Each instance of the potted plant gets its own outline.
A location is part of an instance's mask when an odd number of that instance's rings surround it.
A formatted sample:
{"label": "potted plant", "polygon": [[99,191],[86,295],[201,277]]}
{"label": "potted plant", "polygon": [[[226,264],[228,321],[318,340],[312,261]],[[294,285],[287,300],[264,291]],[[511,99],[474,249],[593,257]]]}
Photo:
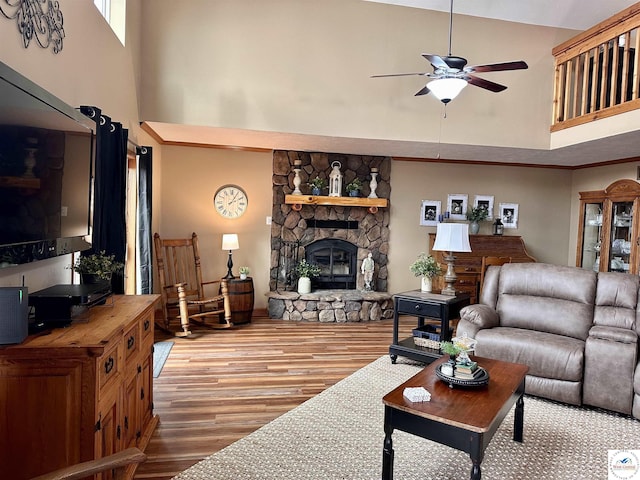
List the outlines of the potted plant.
{"label": "potted plant", "polygon": [[447,371],[443,373],[452,376],[454,373],[454,368],[456,363],[456,359],[459,354],[463,351],[459,346],[449,341],[445,341],[440,343],[440,349],[443,354],[449,355]]}
{"label": "potted plant", "polygon": [[298,293],[304,294],[305,293],[310,293],[311,289],[311,278],[319,276],[321,269],[318,265],[312,264],[306,261],[306,259],[302,259],[297,265],[295,270],[298,277]]}
{"label": "potted plant", "polygon": [[488,211],[486,208],[479,206],[473,207],[467,210],[466,215],[467,220],[470,221],[470,225],[469,230],[471,234],[477,234],[479,231],[479,226],[478,222],[486,220],[488,216]]}
{"label": "potted plant", "polygon": [[241,280],[245,280],[248,276],[250,272],[250,271],[249,267],[245,266],[241,266],[239,269],[240,277]]}
{"label": "potted plant", "polygon": [[90,255],[80,255],[73,266],[73,270],[79,274],[81,278],[81,282],[86,284],[91,283],[97,283],[101,281],[111,281],[112,274],[121,270],[124,268],[124,264],[115,260],[115,255],[109,255],[103,250],[98,253],[94,253]]}
{"label": "potted plant", "polygon": [[439,275],[442,273],[442,269],[434,257],[433,257],[422,252],[410,267],[410,271],[417,277],[421,277],[421,290],[429,293],[432,289],[432,278]]}
{"label": "potted plant", "polygon": [[345,188],[348,193],[349,196],[353,197],[357,197],[363,186],[362,182],[360,179],[356,178],[354,180],[347,184]]}
{"label": "potted plant", "polygon": [[323,188],[325,188],[326,182],[326,180],[317,176],[316,177],[312,179],[307,183],[311,186],[312,190],[312,195],[320,195]]}

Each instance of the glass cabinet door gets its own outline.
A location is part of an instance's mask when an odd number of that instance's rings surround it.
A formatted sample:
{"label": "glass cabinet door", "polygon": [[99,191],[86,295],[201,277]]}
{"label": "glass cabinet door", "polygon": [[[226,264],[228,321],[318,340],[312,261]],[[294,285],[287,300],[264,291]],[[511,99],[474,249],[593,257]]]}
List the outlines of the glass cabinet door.
{"label": "glass cabinet door", "polygon": [[612,204],[611,221],[611,232],[610,241],[608,271],[617,272],[629,272],[630,266],[632,225],[633,215],[633,201],[626,202],[615,202]]}
{"label": "glass cabinet door", "polygon": [[601,237],[603,217],[603,203],[586,203],[584,207],[583,232],[582,246],[581,265],[582,268],[598,271],[600,265]]}

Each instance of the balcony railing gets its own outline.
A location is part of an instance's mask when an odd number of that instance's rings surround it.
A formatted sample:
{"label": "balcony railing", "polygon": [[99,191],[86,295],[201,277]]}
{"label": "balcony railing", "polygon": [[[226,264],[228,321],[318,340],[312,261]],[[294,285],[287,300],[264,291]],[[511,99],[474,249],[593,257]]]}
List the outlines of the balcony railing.
{"label": "balcony railing", "polygon": [[618,14],[554,48],[555,68],[554,96],[552,132],[640,108],[639,88],[640,50],[640,3],[636,3]]}

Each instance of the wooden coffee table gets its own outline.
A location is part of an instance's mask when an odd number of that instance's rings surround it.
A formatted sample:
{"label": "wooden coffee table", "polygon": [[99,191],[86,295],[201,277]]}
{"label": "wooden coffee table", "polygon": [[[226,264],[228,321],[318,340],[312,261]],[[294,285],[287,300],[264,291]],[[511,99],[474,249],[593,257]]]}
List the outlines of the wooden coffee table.
{"label": "wooden coffee table", "polygon": [[[438,379],[435,373],[437,366],[446,361],[448,357],[442,357],[385,396],[383,402],[385,406],[383,460],[382,480],[392,480],[394,455],[392,437],[395,428],[457,449],[469,453],[472,461],[471,480],[481,480],[481,465],[485,449],[504,418],[515,403],[514,434],[514,441],[522,442],[523,434],[524,405],[523,398],[526,374],[529,370],[526,365],[512,363],[478,357],[473,358],[490,373],[489,385],[478,388],[452,388]],[[412,403],[403,396],[404,387],[419,387],[423,387],[431,393],[431,402]]]}

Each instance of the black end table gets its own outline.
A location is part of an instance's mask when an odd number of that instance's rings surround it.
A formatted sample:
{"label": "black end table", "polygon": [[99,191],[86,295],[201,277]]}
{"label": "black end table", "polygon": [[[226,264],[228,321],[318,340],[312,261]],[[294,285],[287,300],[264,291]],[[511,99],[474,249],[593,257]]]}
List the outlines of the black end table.
{"label": "black end table", "polygon": [[440,341],[447,341],[451,339],[450,320],[459,317],[459,313],[462,308],[470,304],[470,293],[459,293],[454,296],[416,290],[393,295],[394,311],[393,342],[388,349],[392,362],[395,363],[398,356],[402,356],[426,363],[430,363],[441,356],[439,349],[416,346],[412,337],[400,341],[398,333],[400,315],[409,315],[418,317],[417,326],[423,328],[425,318],[440,320]]}

